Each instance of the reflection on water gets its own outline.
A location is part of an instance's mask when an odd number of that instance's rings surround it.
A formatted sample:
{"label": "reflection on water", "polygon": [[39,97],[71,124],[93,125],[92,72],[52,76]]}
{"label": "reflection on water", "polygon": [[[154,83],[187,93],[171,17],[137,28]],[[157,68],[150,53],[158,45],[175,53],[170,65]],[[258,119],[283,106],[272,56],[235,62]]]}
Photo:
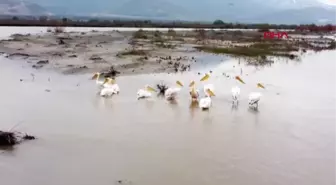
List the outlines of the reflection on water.
{"label": "reflection on water", "polygon": [[[276,62],[270,67],[256,69],[251,66],[245,66],[243,62],[239,65],[236,60],[231,59],[217,65],[202,69],[202,73],[212,70],[211,76],[218,76],[209,80],[216,88],[216,95],[213,99],[213,105],[209,111],[201,111],[196,103],[190,103],[189,88],[183,88],[175,102],[170,102],[161,97],[137,100],[136,95],[137,90],[147,84],[153,85],[162,80],[169,85],[173,85],[177,79],[186,84],[193,80],[197,80],[196,85],[199,89],[205,84],[198,81],[201,77],[195,71],[174,75],[170,74],[144,75],[119,77],[117,80],[122,92],[110,98],[101,98],[96,94],[97,88],[95,82],[87,79],[91,75],[65,76],[43,71],[34,71],[35,81],[31,82],[32,69],[20,67],[22,63],[0,59],[0,74],[7,78],[0,78],[2,89],[0,93],[0,129],[9,129],[19,121],[25,120],[17,129],[39,136],[38,140],[24,143],[9,150],[0,149],[0,176],[2,184],[19,185],[34,185],[38,184],[59,185],[90,185],[94,184],[109,185],[121,180],[140,185],[158,184],[163,185],[179,184],[188,185],[219,185],[226,184],[243,185],[247,184],[256,185],[282,185],[295,184],[314,185],[318,184],[331,185],[335,183],[335,109],[336,101],[334,52],[322,52],[315,55],[306,56],[300,64]],[[248,108],[248,94],[253,91],[260,91],[263,95],[257,112]],[[241,88],[239,106],[233,106],[231,97],[231,88],[237,85]],[[241,72],[243,67],[245,85],[239,84],[234,80],[223,75],[223,73],[234,75]],[[266,90],[258,89],[255,84],[259,82],[265,84]],[[48,88],[52,92],[44,92]],[[79,81],[81,86],[75,86]]]}

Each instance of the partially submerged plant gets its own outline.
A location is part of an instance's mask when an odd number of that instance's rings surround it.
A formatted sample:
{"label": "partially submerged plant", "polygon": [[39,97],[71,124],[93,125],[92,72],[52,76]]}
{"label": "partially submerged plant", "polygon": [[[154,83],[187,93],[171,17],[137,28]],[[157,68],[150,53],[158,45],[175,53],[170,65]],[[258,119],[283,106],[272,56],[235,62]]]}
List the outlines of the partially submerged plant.
{"label": "partially submerged plant", "polygon": [[161,81],[158,85],[157,83],[158,94],[159,96],[163,96],[168,88],[169,87],[162,82]]}
{"label": "partially submerged plant", "polygon": [[33,136],[29,135],[25,133],[18,132],[14,132],[8,131],[9,132],[0,131],[0,146],[12,146],[21,143],[23,141],[28,140],[32,140],[37,139]]}

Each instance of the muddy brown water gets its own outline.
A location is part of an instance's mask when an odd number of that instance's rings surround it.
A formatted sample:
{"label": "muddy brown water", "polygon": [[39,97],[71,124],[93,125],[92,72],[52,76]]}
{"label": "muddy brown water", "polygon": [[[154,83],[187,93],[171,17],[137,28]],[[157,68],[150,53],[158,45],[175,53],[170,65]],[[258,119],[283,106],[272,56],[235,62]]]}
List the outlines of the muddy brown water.
{"label": "muddy brown water", "polygon": [[[94,82],[89,79],[91,75],[75,75],[67,76],[43,70],[36,71],[23,61],[11,61],[0,57],[0,103],[0,129],[5,130],[22,121],[15,129],[37,135],[38,140],[26,142],[11,149],[0,149],[0,174],[1,184],[12,185],[61,185],[104,185],[119,184],[152,185],[287,185],[291,184],[300,185],[335,185],[335,133],[336,89],[335,62],[336,52],[332,52],[306,53],[301,62],[279,61],[269,67],[260,68],[250,67],[231,59],[205,67],[200,72],[213,71],[208,83],[214,83],[216,96],[213,100],[213,106],[210,111],[203,112],[197,108],[190,108],[187,84],[193,79],[197,80],[201,78],[196,71],[180,74],[156,74],[118,77],[117,81],[121,89],[120,95],[109,98],[102,98],[96,95],[97,88]],[[157,97],[146,100],[136,100],[136,90],[147,84],[155,84],[161,80],[171,85],[177,80],[181,80],[185,85],[175,105]],[[259,91],[263,93],[258,112],[249,110],[247,104],[248,94],[252,91]],[[241,89],[240,105],[237,109],[232,108],[230,90],[233,85],[239,85]],[[221,73],[238,74],[243,67],[245,86],[227,78]],[[266,84],[266,90],[257,89],[255,85],[258,81]],[[32,83],[31,72],[35,74],[35,79]],[[197,83],[200,88],[204,83]]]}

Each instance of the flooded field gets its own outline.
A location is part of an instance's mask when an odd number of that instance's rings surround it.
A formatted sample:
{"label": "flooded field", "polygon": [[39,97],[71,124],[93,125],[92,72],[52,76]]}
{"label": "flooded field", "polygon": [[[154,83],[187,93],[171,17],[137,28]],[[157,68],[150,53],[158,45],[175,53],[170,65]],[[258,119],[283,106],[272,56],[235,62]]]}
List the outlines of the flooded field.
{"label": "flooded field", "polygon": [[[210,64],[196,71],[174,74],[155,74],[117,77],[117,81],[121,89],[120,94],[111,98],[102,98],[96,95],[98,89],[94,81],[88,80],[92,75],[63,75],[47,71],[38,71],[32,68],[24,61],[13,61],[0,57],[0,87],[0,129],[5,131],[21,121],[22,123],[15,129],[38,136],[38,140],[26,142],[11,149],[0,149],[0,178],[3,185],[34,185],[38,184],[59,185],[107,185],[116,184],[149,185],[287,185],[331,185],[335,184],[335,125],[336,97],[335,50],[316,53],[306,53],[301,62],[276,61],[273,65],[258,69],[229,58],[217,63],[212,56]],[[212,70],[209,83],[214,83],[216,96],[213,100],[213,107],[208,111],[202,111],[197,108],[190,108],[189,94],[187,85],[192,80],[197,80],[201,78],[198,72],[204,73]],[[186,84],[175,105],[157,97],[146,100],[136,100],[136,91],[147,84],[154,85],[162,80],[172,86],[177,79]],[[248,94],[253,91],[258,91],[263,93],[258,112],[249,110],[247,102]],[[231,87],[235,85],[239,85],[241,89],[240,105],[237,109],[232,108],[231,99]],[[234,80],[226,78],[222,73],[239,74],[242,67],[246,85],[238,84]],[[265,83],[266,90],[255,88],[258,82]],[[203,83],[198,82],[198,87],[202,89]],[[35,74],[33,82],[31,73]]]}

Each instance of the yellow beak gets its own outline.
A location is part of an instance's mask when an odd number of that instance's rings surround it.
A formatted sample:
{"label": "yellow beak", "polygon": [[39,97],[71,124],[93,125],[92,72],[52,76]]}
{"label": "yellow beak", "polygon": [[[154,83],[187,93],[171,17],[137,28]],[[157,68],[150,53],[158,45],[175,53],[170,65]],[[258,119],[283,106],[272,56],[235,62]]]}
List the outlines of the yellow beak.
{"label": "yellow beak", "polygon": [[209,89],[207,89],[208,94],[211,96],[215,96],[215,94]]}
{"label": "yellow beak", "polygon": [[94,80],[98,78],[98,74],[96,72],[96,75],[95,73],[91,79]]}
{"label": "yellow beak", "polygon": [[183,87],[183,84],[179,81],[175,81],[177,82],[175,83],[181,87]]}
{"label": "yellow beak", "polygon": [[109,81],[108,78],[106,78],[103,83],[104,84],[108,82]]}
{"label": "yellow beak", "polygon": [[206,75],[204,76],[200,79],[200,81],[204,81],[209,79],[210,76],[208,74],[204,74]]}
{"label": "yellow beak", "polygon": [[236,76],[235,79],[239,81],[244,84],[246,83],[238,76]]}
{"label": "yellow beak", "polygon": [[158,92],[153,88],[148,86],[147,89],[149,91],[154,92]]}
{"label": "yellow beak", "polygon": [[258,83],[257,86],[258,87],[265,89],[265,87],[260,83]]}
{"label": "yellow beak", "polygon": [[193,87],[195,85],[195,81],[192,81],[189,85],[189,87]]}

